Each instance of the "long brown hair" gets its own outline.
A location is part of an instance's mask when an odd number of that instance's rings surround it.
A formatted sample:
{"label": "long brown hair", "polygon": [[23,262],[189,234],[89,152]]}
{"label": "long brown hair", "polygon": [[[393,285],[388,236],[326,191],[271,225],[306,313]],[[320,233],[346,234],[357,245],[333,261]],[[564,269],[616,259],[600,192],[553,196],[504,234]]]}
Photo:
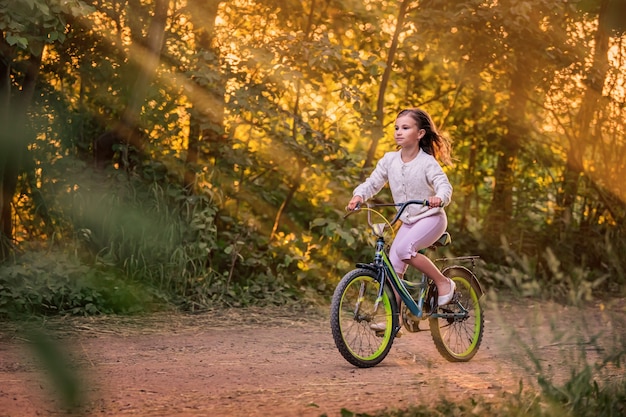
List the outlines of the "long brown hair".
{"label": "long brown hair", "polygon": [[409,115],[415,120],[419,129],[424,129],[426,133],[421,139],[419,143],[420,148],[446,165],[452,165],[451,154],[451,144],[447,137],[439,133],[430,115],[425,111],[419,108],[411,108],[409,109],[404,109],[398,113],[397,117]]}

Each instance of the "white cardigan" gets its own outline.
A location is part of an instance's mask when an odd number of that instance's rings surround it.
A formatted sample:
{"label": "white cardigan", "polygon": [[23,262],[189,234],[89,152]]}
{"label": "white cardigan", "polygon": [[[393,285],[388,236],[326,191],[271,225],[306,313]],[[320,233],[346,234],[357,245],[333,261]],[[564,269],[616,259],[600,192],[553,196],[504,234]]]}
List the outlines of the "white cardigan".
{"label": "white cardigan", "polygon": [[[378,162],[370,177],[354,189],[353,195],[359,195],[366,201],[374,196],[388,183],[395,203],[402,203],[409,200],[422,199],[427,199],[432,196],[440,197],[446,207],[450,203],[452,194],[452,187],[447,177],[436,159],[432,156],[420,149],[416,157],[408,163],[402,162],[400,151],[386,153]],[[400,219],[404,223],[411,224],[420,219],[441,212],[444,208],[436,208],[430,209],[426,206],[410,205],[404,212]]]}

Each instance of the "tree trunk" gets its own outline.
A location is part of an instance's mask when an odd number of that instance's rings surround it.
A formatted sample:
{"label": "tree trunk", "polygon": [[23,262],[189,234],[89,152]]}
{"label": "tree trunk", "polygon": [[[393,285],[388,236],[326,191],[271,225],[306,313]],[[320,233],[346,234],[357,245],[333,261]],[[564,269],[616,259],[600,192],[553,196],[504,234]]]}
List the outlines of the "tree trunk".
{"label": "tree trunk", "polygon": [[188,136],[187,152],[185,164],[185,169],[183,183],[184,188],[188,195],[193,195],[196,181],[197,171],[199,157],[200,123],[196,119],[195,114],[190,114],[190,128]]}
{"label": "tree trunk", "polygon": [[468,219],[470,218],[471,204],[474,190],[476,190],[475,182],[475,176],[478,150],[478,146],[476,136],[471,137],[470,151],[466,171],[463,180],[462,189],[461,218],[459,227],[459,231],[462,232],[467,231],[468,227]]}
{"label": "tree trunk", "polygon": [[10,169],[8,166],[12,153],[9,146],[12,141],[12,135],[7,127],[12,118],[9,113],[11,108],[11,69],[9,55],[9,49],[6,43],[2,32],[0,30],[0,44],[2,56],[5,59],[0,59],[0,127],[0,166],[0,261],[6,257],[8,249],[8,244],[12,238],[12,230],[10,220],[10,204],[12,200],[13,194],[10,190],[8,175],[6,171]]}
{"label": "tree trunk", "polygon": [[270,241],[272,241],[278,231],[281,222],[281,218],[286,209],[289,205],[293,199],[297,191],[301,185],[299,181],[290,186],[289,191],[283,202],[279,208],[276,214],[275,219],[272,230],[270,236]]}
{"label": "tree trunk", "polygon": [[12,219],[12,209],[11,205],[15,194],[20,173],[23,169],[23,163],[28,143],[31,139],[28,121],[28,109],[33,99],[42,60],[42,53],[36,56],[31,54],[26,61],[24,76],[20,91],[11,97],[11,83],[10,79],[11,67],[9,63],[5,62],[0,67],[0,94],[1,110],[0,119],[3,123],[3,127],[0,133],[0,180],[1,184],[0,203],[0,232],[2,239],[0,243],[0,259],[4,259],[10,250],[9,246],[14,239],[14,233]]}
{"label": "tree trunk", "polygon": [[[297,169],[291,180],[291,184],[288,193],[276,214],[275,219],[269,239],[271,242],[274,238],[280,225],[282,216],[292,200],[301,184],[303,172],[307,162],[298,160],[297,163]],[[300,108],[301,86],[299,78],[296,82],[296,96],[293,109],[293,114],[292,129],[291,133],[293,141],[297,141],[298,124]],[[312,0],[305,30],[306,37],[309,38],[313,24],[313,18],[316,5],[316,1]]]}
{"label": "tree trunk", "polygon": [[609,0],[602,0],[600,5],[599,20],[597,31],[595,35],[595,47],[593,57],[593,62],[586,80],[586,88],[575,123],[574,134],[567,153],[567,159],[563,176],[562,194],[559,200],[559,205],[561,225],[561,239],[567,239],[567,231],[572,225],[574,207],[578,193],[579,181],[584,170],[583,159],[590,140],[590,131],[592,120],[601,98],[609,66],[608,58],[609,36],[606,30],[605,22],[608,17],[606,12]]}
{"label": "tree trunk", "polygon": [[[193,194],[198,164],[203,144],[207,145],[209,155],[216,161],[221,160],[219,156],[224,139],[223,130],[225,108],[224,85],[210,85],[202,79],[194,79],[195,87],[200,91],[204,91],[205,95],[192,96],[191,100],[193,104],[190,110],[190,127],[185,164],[184,185],[188,193]],[[217,53],[213,44],[213,33],[219,7],[223,0],[206,0],[189,6],[194,28],[194,33],[197,43],[198,67],[204,67],[202,71],[220,71]],[[208,52],[214,52],[212,61],[205,58]],[[210,100],[206,100],[206,96],[210,97]]]}
{"label": "tree trunk", "polygon": [[139,120],[143,104],[146,98],[160,60],[161,51],[163,43],[169,5],[169,0],[155,0],[154,11],[148,30],[145,41],[145,48],[138,48],[139,57],[135,57],[140,65],[140,70],[137,76],[131,96],[122,117],[122,126],[129,129],[122,131],[122,136],[126,142],[133,145],[138,149],[143,149],[142,136],[132,134],[140,125]]}
{"label": "tree trunk", "polygon": [[515,167],[522,140],[524,136],[526,119],[525,114],[525,109],[528,98],[528,90],[530,83],[529,77],[531,72],[528,66],[519,64],[511,78],[510,97],[507,110],[506,121],[507,132],[496,150],[498,157],[494,177],[495,182],[492,199],[485,225],[486,238],[494,243],[498,243],[502,232],[513,216],[513,192],[515,181]]}
{"label": "tree trunk", "polygon": [[[114,145],[124,145],[125,150],[121,156],[120,161],[122,166],[128,169],[137,163],[144,149],[146,136],[141,128],[140,117],[142,109],[159,63],[165,34],[169,4],[169,0],[155,0],[153,13],[145,39],[135,41],[132,58],[134,65],[139,69],[128,101],[120,119],[110,131],[106,132],[94,141],[94,154],[96,167],[102,167],[111,162],[115,152]],[[128,23],[131,28],[131,33],[141,33],[142,29],[133,18]],[[132,4],[137,8],[141,7],[140,4]]]}
{"label": "tree trunk", "polygon": [[377,146],[384,134],[384,130],[383,125],[384,121],[385,101],[385,95],[387,87],[391,74],[393,64],[398,46],[399,36],[403,29],[406,14],[410,1],[408,0],[403,0],[399,8],[396,26],[387,58],[385,70],[382,77],[378,93],[372,141],[368,150],[366,158],[364,162],[361,177],[364,178],[366,169],[372,166],[376,154]]}

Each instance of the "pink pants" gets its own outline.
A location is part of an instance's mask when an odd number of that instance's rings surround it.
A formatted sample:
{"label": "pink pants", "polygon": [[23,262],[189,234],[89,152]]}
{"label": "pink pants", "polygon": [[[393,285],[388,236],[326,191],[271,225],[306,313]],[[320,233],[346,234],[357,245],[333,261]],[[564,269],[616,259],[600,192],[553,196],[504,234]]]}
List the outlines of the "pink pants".
{"label": "pink pants", "polygon": [[412,224],[402,224],[397,233],[395,238],[392,243],[389,253],[390,262],[398,274],[404,274],[408,265],[404,262],[415,256],[419,250],[430,246],[439,239],[446,230],[447,226],[447,217],[444,211],[439,212],[439,213],[423,218]]}

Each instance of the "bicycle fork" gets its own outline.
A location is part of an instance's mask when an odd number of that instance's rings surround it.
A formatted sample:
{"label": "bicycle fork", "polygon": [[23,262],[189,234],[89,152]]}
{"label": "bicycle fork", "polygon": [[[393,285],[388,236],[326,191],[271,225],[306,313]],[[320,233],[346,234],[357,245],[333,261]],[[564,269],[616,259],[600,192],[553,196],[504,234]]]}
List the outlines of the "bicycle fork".
{"label": "bicycle fork", "polygon": [[379,285],[378,294],[374,305],[373,312],[376,313],[380,303],[383,298],[385,279],[386,278],[383,265],[384,240],[381,236],[377,240],[376,245],[374,263],[377,267],[377,278]]}
{"label": "bicycle fork", "polygon": [[[354,310],[354,316],[357,321],[360,321],[364,319],[370,321],[372,317],[365,318],[360,316],[359,312],[360,310],[360,306],[363,301],[365,297],[365,292],[367,283],[363,282],[360,285],[358,297],[356,303]],[[380,283],[382,278],[384,281],[384,273],[379,273],[379,286],[377,297],[374,304],[373,309],[372,315],[375,315],[378,309],[379,305],[383,298],[384,285]]]}

